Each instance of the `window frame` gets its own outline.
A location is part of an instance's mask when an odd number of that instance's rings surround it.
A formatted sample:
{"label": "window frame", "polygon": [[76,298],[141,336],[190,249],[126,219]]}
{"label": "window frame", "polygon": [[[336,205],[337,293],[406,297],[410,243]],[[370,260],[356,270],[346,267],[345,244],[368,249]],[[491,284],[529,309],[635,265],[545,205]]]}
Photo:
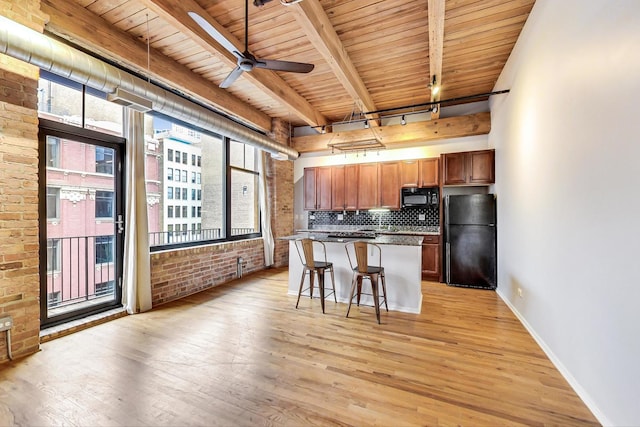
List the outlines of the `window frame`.
{"label": "window frame", "polygon": [[[220,135],[189,124],[177,119],[152,111],[149,115],[158,116],[178,125],[197,132],[219,138],[222,144],[222,200],[223,204],[222,211],[222,227],[224,237],[182,242],[167,243],[162,245],[149,246],[150,252],[155,252],[180,248],[201,246],[213,243],[221,243],[262,237],[262,227],[261,220],[262,214],[259,203],[259,195],[256,208],[258,213],[258,231],[251,233],[231,235],[231,168],[239,169],[235,166],[231,167],[230,156],[230,146],[232,142],[231,138]],[[190,153],[186,150],[174,150],[174,157],[171,166],[173,170],[173,183],[188,183],[188,189],[192,184],[189,174],[192,170],[193,165],[189,165],[188,157]],[[203,198],[202,181],[202,156],[195,154],[196,166],[195,171],[196,181],[195,185],[196,197],[194,201],[201,202]],[[174,234],[181,230],[180,224],[175,224],[176,218],[181,221],[188,220],[191,209],[187,210],[187,217],[182,216],[182,204],[178,205],[173,202],[174,214],[173,220],[174,228]],[[260,148],[253,147],[256,152],[255,162],[259,162],[262,152]],[[202,204],[196,207],[196,220],[202,217]],[[260,171],[240,168],[240,170],[246,171],[258,176],[260,180]],[[202,228],[201,222],[196,221],[196,229],[201,232]],[[187,156],[187,163],[182,163],[183,151]],[[235,141],[246,146],[251,146],[251,144]],[[178,197],[174,188],[174,201]],[[183,164],[182,168],[174,168],[179,164]],[[259,184],[255,191],[261,191]],[[185,201],[189,201],[188,192]],[[180,152],[180,160],[176,157]],[[186,223],[181,224],[187,227]],[[179,211],[181,216],[177,216]]]}

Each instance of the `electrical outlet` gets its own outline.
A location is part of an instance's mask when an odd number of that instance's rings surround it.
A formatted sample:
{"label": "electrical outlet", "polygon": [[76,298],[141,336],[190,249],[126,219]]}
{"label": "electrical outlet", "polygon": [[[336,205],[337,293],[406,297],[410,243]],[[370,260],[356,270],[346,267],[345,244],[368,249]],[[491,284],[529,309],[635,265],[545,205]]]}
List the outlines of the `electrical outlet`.
{"label": "electrical outlet", "polygon": [[309,219],[313,219],[311,220],[315,219],[315,215],[311,214],[310,216],[309,214]]}
{"label": "electrical outlet", "polygon": [[343,214],[338,214],[337,216],[337,220],[339,221],[343,221],[344,217]]}
{"label": "electrical outlet", "polygon": [[425,221],[426,217],[425,214],[419,214],[418,216],[418,220],[421,221]]}
{"label": "electrical outlet", "polygon": [[522,288],[519,288],[517,289],[518,295],[521,298],[523,298],[523,292]]}
{"label": "electrical outlet", "polygon": [[11,316],[8,316],[0,318],[0,332],[8,330],[12,328],[13,324],[12,318]]}

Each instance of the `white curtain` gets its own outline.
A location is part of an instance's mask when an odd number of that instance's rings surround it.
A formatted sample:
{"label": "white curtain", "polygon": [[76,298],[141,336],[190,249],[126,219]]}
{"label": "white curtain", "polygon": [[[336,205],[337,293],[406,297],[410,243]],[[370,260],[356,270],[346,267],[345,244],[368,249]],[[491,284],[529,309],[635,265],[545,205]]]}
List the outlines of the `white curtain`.
{"label": "white curtain", "polygon": [[124,268],[123,277],[123,304],[129,314],[141,312],[151,309],[152,305],[150,273],[150,264],[145,173],[144,114],[131,109],[126,109],[125,116],[125,127],[127,134],[125,183],[126,181],[125,217]]}
{"label": "white curtain", "polygon": [[274,264],[274,256],[275,244],[272,232],[271,225],[270,194],[268,194],[266,163],[268,153],[263,151],[259,163],[259,195],[261,215],[261,220],[262,234],[264,245],[265,266],[270,266]]}

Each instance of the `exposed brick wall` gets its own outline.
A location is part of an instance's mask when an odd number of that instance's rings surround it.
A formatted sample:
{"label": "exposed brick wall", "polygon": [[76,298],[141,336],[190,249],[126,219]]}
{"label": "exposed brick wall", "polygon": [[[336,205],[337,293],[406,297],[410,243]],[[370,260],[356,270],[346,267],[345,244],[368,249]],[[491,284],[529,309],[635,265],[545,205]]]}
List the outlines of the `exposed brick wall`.
{"label": "exposed brick wall", "polygon": [[[12,338],[12,353],[14,357],[21,357],[39,351],[40,314],[39,303],[39,247],[38,206],[38,145],[37,90],[38,68],[0,54],[0,316],[10,315],[13,319]],[[39,12],[40,0],[0,0],[0,14],[38,31],[42,32],[46,16]],[[0,335],[0,363],[7,361],[6,339],[3,331]]]}
{"label": "exposed brick wall", "polygon": [[154,306],[170,301],[228,282],[236,278],[237,272],[237,258],[242,256],[244,263],[244,274],[264,269],[264,259],[263,240],[259,238],[247,240],[160,252],[151,254],[151,272],[152,302]]}
{"label": "exposed brick wall", "polygon": [[[275,241],[274,267],[288,266],[289,245],[287,241],[278,240],[278,237],[290,235],[294,233],[294,216],[293,195],[294,191],[293,172],[293,161],[280,161],[269,158],[267,165],[267,174],[272,216],[271,220],[272,226],[272,230]],[[289,145],[289,124],[281,120],[274,119],[272,122],[272,135],[275,140],[285,145]]]}

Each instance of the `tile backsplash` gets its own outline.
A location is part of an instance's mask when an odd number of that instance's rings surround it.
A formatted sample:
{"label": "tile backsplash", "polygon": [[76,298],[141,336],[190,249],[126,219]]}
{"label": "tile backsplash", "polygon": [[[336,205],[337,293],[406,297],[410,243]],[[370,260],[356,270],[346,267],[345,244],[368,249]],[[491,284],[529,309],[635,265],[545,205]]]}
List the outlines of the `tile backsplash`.
{"label": "tile backsplash", "polygon": [[339,211],[310,211],[308,215],[308,229],[320,229],[324,226],[351,228],[361,227],[376,228],[382,225],[382,228],[399,227],[435,227],[439,226],[439,210],[437,205],[433,207],[404,209],[398,211],[376,212],[371,212],[364,210],[358,212],[350,211],[343,212]]}

